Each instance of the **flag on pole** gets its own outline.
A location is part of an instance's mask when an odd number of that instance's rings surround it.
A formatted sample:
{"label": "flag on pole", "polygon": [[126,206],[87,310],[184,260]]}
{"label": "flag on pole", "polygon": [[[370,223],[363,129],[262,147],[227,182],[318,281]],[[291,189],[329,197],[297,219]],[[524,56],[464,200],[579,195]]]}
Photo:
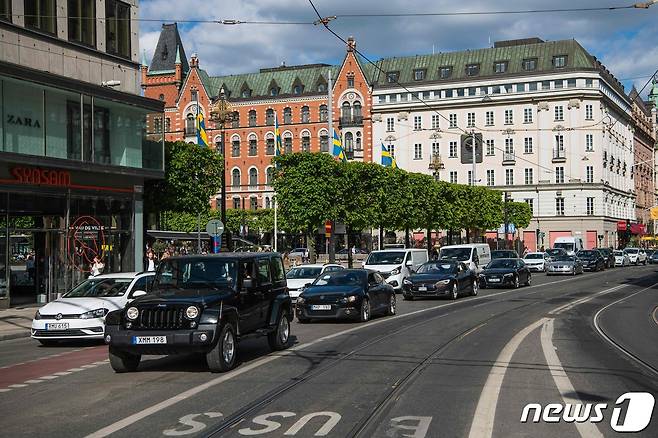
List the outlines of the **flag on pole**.
{"label": "flag on pole", "polygon": [[204,118],[202,113],[199,110],[197,117],[197,145],[202,146],[209,147],[208,138],[206,131]]}
{"label": "flag on pole", "polygon": [[333,141],[333,148],[332,155],[339,160],[345,162],[347,161],[345,152],[342,146],[342,143],[338,134],[335,130],[334,132]]}
{"label": "flag on pole", "polygon": [[282,153],[282,144],[281,135],[278,122],[278,116],[276,112],[275,113],[275,156],[280,156]]}
{"label": "flag on pole", "polygon": [[395,159],[390,152],[384,145],[382,142],[381,147],[382,147],[381,158],[381,164],[386,167],[398,168],[397,167],[396,161]]}

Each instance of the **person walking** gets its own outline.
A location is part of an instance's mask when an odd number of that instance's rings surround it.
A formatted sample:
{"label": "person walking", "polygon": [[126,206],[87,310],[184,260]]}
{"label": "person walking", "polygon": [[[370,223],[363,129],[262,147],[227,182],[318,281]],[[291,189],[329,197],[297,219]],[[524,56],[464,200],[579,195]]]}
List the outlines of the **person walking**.
{"label": "person walking", "polygon": [[91,269],[91,276],[95,277],[102,274],[105,266],[100,257],[101,256],[95,255],[93,263]]}
{"label": "person walking", "polygon": [[146,267],[146,271],[151,272],[155,271],[156,269],[156,260],[154,252],[150,249],[147,254]]}

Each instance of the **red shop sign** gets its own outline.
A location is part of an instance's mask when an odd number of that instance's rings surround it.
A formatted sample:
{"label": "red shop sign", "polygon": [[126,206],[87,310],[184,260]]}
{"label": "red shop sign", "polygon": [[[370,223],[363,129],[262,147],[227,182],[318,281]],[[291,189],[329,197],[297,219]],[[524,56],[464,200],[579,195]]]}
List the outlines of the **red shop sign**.
{"label": "red shop sign", "polygon": [[626,221],[618,221],[617,226],[617,230],[620,231],[626,231],[627,229],[627,225]]}
{"label": "red shop sign", "polygon": [[41,185],[59,187],[69,187],[71,184],[71,175],[69,171],[31,167],[11,167],[11,173],[14,178],[19,184],[34,185]]}

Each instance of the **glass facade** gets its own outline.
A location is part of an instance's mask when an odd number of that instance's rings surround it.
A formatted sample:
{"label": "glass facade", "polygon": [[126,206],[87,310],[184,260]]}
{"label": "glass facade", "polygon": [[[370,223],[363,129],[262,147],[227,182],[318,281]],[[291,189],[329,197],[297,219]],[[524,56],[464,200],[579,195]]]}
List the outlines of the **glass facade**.
{"label": "glass facade", "polygon": [[157,170],[163,170],[163,147],[162,136],[147,135],[146,121],[149,110],[95,97],[39,85],[0,76],[0,93],[2,122],[0,126],[0,151],[73,160],[108,165]]}

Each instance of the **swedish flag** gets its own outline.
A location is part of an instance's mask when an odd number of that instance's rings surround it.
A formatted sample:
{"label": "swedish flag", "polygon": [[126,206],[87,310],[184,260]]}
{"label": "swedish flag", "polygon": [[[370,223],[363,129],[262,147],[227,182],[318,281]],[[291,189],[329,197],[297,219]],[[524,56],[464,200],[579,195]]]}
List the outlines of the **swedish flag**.
{"label": "swedish flag", "polygon": [[382,142],[381,148],[382,146],[381,159],[381,164],[386,167],[398,168],[397,167],[396,161],[395,159],[390,152],[384,145]]}
{"label": "swedish flag", "polygon": [[208,137],[206,132],[204,119],[203,114],[199,111],[197,118],[197,145],[202,146],[209,147]]}
{"label": "swedish flag", "polygon": [[275,156],[280,156],[282,152],[282,144],[281,135],[278,122],[278,117],[276,111],[275,114]]}
{"label": "swedish flag", "polygon": [[333,148],[332,155],[339,160],[345,162],[347,161],[346,155],[344,150],[342,146],[342,143],[338,134],[335,130],[334,132],[333,141]]}

